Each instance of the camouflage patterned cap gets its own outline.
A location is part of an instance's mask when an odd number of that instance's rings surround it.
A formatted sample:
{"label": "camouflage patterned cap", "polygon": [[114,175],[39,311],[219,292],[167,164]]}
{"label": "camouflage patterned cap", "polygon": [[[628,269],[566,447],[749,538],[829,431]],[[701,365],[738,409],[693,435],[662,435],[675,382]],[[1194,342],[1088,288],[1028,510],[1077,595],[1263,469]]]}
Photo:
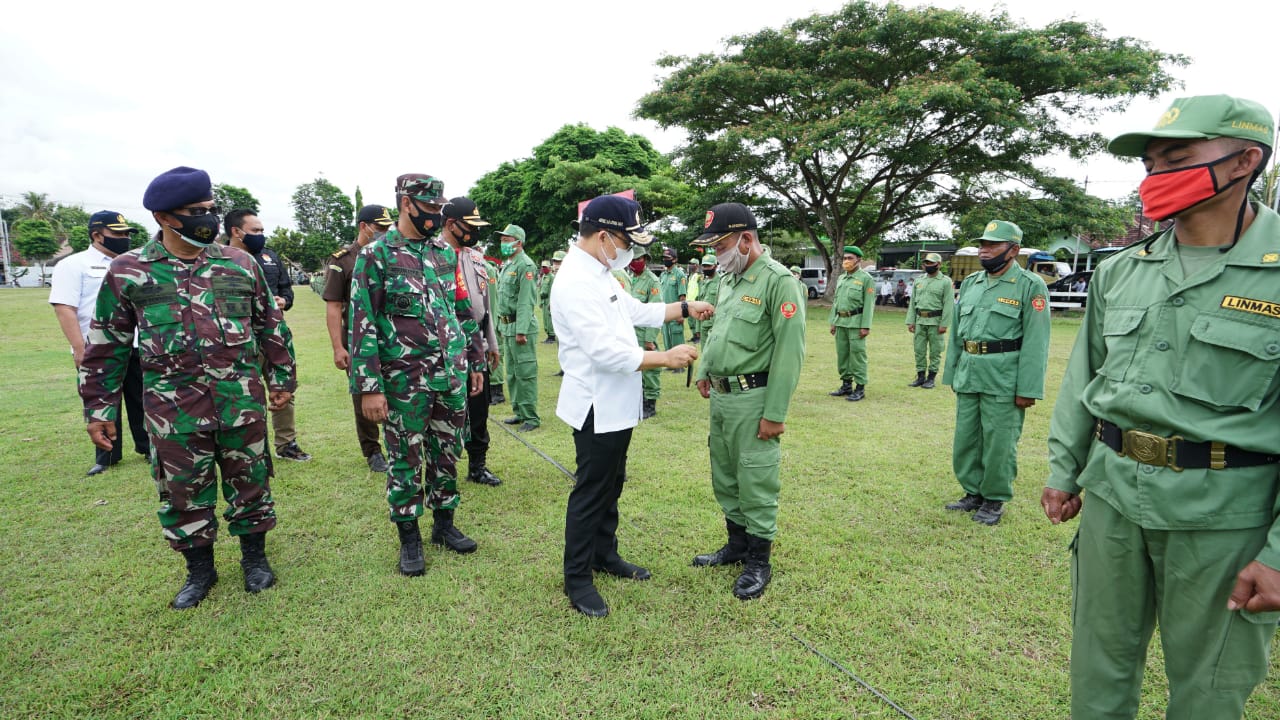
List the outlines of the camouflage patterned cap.
{"label": "camouflage patterned cap", "polygon": [[448,201],[444,195],[444,183],[429,174],[411,173],[402,175],[397,178],[395,191],[397,195],[406,195],[420,201],[442,205]]}

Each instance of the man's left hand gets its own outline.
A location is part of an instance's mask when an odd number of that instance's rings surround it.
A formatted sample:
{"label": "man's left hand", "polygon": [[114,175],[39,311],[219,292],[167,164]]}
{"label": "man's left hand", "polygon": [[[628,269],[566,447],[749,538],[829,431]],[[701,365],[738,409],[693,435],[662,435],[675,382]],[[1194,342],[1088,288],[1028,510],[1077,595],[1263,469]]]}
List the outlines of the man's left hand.
{"label": "man's left hand", "polygon": [[292,398],[292,393],[288,391],[274,391],[270,393],[268,409],[273,410],[281,410]]}
{"label": "man's left hand", "polygon": [[763,440],[769,440],[777,437],[785,432],[785,424],[770,421],[766,419],[762,418],[759,423],[758,433],[757,438]]}
{"label": "man's left hand", "polygon": [[859,328],[859,338],[863,338],[867,337],[870,332],[870,328]]}
{"label": "man's left hand", "polygon": [[287,303],[286,299],[279,296],[275,296],[274,299],[277,308],[283,311]]}
{"label": "man's left hand", "polygon": [[479,395],[484,389],[484,372],[470,372],[469,375],[470,382],[469,395],[474,396]]}
{"label": "man's left hand", "polygon": [[947,327],[943,326],[938,326],[937,330],[937,334],[940,335],[945,335],[947,331]]}
{"label": "man's left hand", "polygon": [[1249,563],[1238,575],[1227,605],[1229,611],[1245,609],[1251,612],[1260,612],[1280,610],[1280,571],[1269,567],[1255,560]]}
{"label": "man's left hand", "polygon": [[523,345],[527,344],[528,340],[527,336],[524,334],[518,334],[515,336],[515,340],[518,345]]}
{"label": "man's left hand", "polygon": [[1026,409],[1035,405],[1037,399],[1018,396],[1014,397],[1015,406],[1021,409]]}

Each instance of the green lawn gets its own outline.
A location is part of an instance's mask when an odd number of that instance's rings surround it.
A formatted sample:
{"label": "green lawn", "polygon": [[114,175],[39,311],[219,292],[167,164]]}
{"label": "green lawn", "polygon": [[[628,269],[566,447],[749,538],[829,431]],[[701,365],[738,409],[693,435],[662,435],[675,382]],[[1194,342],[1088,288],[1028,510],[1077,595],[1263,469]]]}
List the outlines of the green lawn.
{"label": "green lawn", "polygon": [[[772,585],[761,600],[744,603],[730,595],[735,570],[690,568],[691,557],[723,543],[723,521],[711,493],[705,439],[707,406],[680,374],[664,373],[659,415],[635,433],[619,533],[624,556],[654,571],[646,584],[600,576],[596,584],[614,612],[601,622],[572,613],[561,591],[560,565],[568,478],[494,423],[490,465],[506,482],[496,489],[463,482],[458,525],[481,545],[470,557],[429,550],[426,577],[407,579],[395,573],[397,546],[380,478],[367,472],[356,443],[344,375],[332,367],[319,296],[300,287],[290,314],[300,366],[297,418],[300,445],[316,457],[309,463],[278,462],[274,488],[280,522],[266,545],[280,584],[256,597],[242,592],[238,547],[221,535],[216,554],[221,581],[200,608],[180,613],[166,607],[183,578],[182,561],[160,537],[155,493],[142,459],[133,454],[103,476],[83,477],[92,460],[68,355],[43,290],[0,290],[0,469],[0,715],[7,717],[297,717],[892,718],[898,713],[803,645],[799,637],[885,693],[917,718],[1062,718],[1067,716],[1070,599],[1066,548],[1075,526],[1050,527],[1039,511],[1049,413],[1078,320],[1055,320],[1048,400],[1029,411],[1020,451],[1021,478],[1002,524],[990,529],[940,507],[960,494],[950,472],[954,406],[951,391],[906,388],[914,373],[902,312],[880,311],[870,341],[868,400],[857,404],[826,396],[838,383],[825,309],[810,308],[807,362],[783,439],[783,493]],[[541,430],[521,436],[572,470],[572,432],[553,415],[558,384],[553,346],[539,345]],[[1280,717],[1280,672],[1274,671],[1248,704],[1248,718]],[[1151,654],[1142,718],[1160,718],[1165,691],[1158,645]]]}

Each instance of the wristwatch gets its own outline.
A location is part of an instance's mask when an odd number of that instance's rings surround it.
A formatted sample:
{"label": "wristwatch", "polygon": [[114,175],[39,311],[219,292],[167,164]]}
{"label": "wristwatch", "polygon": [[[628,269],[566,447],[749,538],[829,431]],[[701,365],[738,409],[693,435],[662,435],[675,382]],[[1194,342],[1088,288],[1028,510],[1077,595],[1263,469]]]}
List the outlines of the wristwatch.
{"label": "wristwatch", "polygon": [[683,318],[689,318],[689,309],[687,301],[681,301],[681,310]]}

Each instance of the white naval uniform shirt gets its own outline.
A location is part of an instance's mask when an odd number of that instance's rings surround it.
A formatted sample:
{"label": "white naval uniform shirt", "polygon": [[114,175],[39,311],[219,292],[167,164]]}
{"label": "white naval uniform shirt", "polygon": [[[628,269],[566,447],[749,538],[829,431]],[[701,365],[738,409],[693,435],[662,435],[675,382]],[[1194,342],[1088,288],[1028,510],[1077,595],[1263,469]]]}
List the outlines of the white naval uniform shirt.
{"label": "white naval uniform shirt", "polygon": [[92,245],[85,250],[68,256],[57,263],[52,276],[49,303],[77,307],[77,317],[83,337],[87,343],[90,324],[95,312],[97,296],[108,268],[113,259]]}
{"label": "white naval uniform shirt", "polygon": [[576,430],[581,430],[591,407],[595,408],[594,429],[597,434],[634,428],[639,422],[642,410],[642,383],[639,368],[644,354],[636,339],[634,327],[660,327],[665,319],[666,305],[640,303],[623,289],[607,268],[575,245],[570,248],[551,291],[552,316],[557,335],[559,365],[565,372],[555,414]]}

